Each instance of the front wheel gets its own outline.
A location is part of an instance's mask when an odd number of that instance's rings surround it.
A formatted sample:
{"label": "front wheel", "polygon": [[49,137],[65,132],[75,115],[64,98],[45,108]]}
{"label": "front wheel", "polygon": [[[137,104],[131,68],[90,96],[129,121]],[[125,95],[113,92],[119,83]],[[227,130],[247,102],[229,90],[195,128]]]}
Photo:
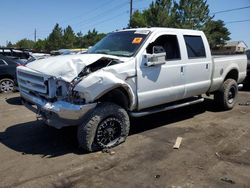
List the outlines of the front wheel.
{"label": "front wheel", "polygon": [[128,115],[125,109],[115,104],[111,103],[100,103],[88,116],[83,123],[83,124],[78,127],[78,131],[77,135],[79,146],[88,151],[95,151],[116,146],[125,141],[128,135],[129,131],[130,123]]}
{"label": "front wheel", "polygon": [[214,96],[216,103],[224,110],[229,110],[233,108],[236,103],[236,101],[238,94],[238,87],[237,82],[233,79],[229,79],[225,80],[222,86],[219,91],[216,92]]}

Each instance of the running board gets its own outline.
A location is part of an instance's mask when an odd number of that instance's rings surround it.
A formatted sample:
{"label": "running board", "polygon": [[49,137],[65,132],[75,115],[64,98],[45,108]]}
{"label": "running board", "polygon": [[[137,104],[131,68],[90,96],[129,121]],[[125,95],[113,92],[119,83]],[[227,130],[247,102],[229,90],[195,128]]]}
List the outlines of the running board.
{"label": "running board", "polygon": [[197,98],[194,100],[188,101],[178,104],[171,105],[157,108],[158,109],[150,109],[146,111],[130,112],[130,115],[133,117],[140,117],[145,116],[156,113],[165,111],[174,109],[187,106],[194,104],[200,103],[204,101],[204,98],[198,98],[197,100]]}

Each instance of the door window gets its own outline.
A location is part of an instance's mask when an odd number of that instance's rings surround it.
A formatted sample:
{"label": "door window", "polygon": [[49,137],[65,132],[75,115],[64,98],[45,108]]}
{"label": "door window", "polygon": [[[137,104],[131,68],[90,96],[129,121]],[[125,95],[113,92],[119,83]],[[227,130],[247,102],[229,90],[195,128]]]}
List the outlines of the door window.
{"label": "door window", "polygon": [[190,58],[197,58],[206,57],[205,49],[204,46],[203,41],[201,37],[202,36],[196,36],[184,35],[184,38],[186,45],[188,56]]}
{"label": "door window", "polygon": [[179,47],[178,40],[176,35],[163,35],[159,37],[155,40],[155,41],[149,44],[146,50],[148,52],[146,53],[152,54],[153,52],[153,47],[156,46],[159,48],[159,46],[163,47],[166,53],[166,60],[171,60],[180,59],[180,52]]}

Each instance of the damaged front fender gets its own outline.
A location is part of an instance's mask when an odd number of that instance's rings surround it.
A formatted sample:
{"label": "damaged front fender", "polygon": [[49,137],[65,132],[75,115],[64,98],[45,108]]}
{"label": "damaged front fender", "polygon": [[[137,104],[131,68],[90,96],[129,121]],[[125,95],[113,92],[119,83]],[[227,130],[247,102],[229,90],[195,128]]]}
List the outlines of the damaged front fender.
{"label": "damaged front fender", "polygon": [[126,90],[129,97],[129,109],[134,109],[136,105],[136,97],[131,86],[125,81],[126,79],[126,75],[122,78],[117,76],[111,72],[109,72],[104,70],[100,70],[97,75],[97,72],[89,75],[81,81],[75,86],[74,91],[78,91],[84,99],[85,99],[86,103],[94,102],[95,101],[110,91],[116,88],[121,87],[125,89]]}

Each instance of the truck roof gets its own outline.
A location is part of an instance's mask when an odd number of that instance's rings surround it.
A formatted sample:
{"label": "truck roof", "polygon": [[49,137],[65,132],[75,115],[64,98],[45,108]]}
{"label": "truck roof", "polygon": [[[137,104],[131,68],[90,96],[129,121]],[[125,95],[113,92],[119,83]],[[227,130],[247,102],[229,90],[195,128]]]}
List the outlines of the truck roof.
{"label": "truck roof", "polygon": [[132,28],[128,29],[120,30],[117,32],[126,31],[133,31],[135,30],[139,32],[140,31],[146,31],[155,32],[159,32],[163,31],[173,33],[180,33],[188,35],[188,34],[193,35],[199,35],[203,34],[203,32],[198,30],[186,29],[169,28],[163,27],[150,27],[146,28]]}

